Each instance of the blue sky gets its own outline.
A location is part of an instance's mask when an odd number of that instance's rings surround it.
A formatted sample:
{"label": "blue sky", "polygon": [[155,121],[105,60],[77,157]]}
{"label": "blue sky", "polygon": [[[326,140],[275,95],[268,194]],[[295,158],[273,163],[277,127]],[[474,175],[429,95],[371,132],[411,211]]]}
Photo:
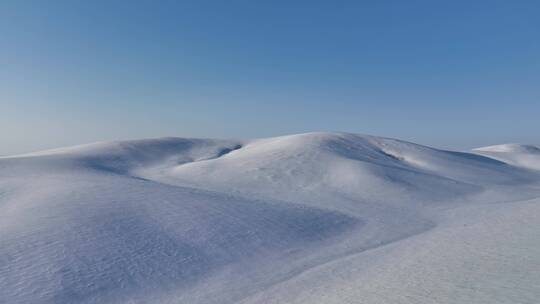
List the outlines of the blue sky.
{"label": "blue sky", "polygon": [[95,141],[163,136],[249,138],[321,130],[355,132],[393,137],[444,148],[461,149],[506,142],[540,143],[540,1],[174,1],[6,1],[0,3],[0,155]]}

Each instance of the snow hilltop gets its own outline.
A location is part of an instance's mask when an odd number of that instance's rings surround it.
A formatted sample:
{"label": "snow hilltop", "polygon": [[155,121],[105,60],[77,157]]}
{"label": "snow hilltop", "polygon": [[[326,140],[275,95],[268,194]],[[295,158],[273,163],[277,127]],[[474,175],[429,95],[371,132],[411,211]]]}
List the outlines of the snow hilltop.
{"label": "snow hilltop", "polygon": [[539,146],[511,144],[481,148],[468,152],[445,151],[394,139],[355,134],[318,132],[244,141],[227,140],[167,138],[96,143],[21,155],[0,157],[0,303],[406,303],[537,303],[540,296],[540,156]]}

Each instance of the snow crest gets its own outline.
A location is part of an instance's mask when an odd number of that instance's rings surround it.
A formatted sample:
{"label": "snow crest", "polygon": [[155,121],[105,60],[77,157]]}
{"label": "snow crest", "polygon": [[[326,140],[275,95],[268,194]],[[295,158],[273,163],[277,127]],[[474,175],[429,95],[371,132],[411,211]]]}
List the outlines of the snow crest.
{"label": "snow crest", "polygon": [[0,302],[5,303],[464,303],[533,303],[540,295],[538,272],[529,268],[540,265],[540,247],[533,234],[539,229],[540,155],[538,147],[531,145],[505,145],[476,149],[471,153],[440,150],[399,140],[358,134],[318,132],[252,140],[224,140],[168,138],[97,143],[0,158]]}

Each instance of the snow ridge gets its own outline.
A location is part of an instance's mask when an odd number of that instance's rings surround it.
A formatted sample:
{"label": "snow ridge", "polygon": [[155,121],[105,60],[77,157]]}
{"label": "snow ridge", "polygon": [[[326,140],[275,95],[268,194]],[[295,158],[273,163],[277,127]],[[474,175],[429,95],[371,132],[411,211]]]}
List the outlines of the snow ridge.
{"label": "snow ridge", "polygon": [[[474,303],[515,302],[530,303],[540,295],[540,289],[534,287],[537,278],[523,270],[540,264],[540,249],[533,236],[540,223],[536,197],[540,197],[540,161],[537,145],[506,145],[476,149],[473,153],[445,151],[394,139],[347,133],[316,132],[253,140],[228,140],[165,138],[97,143],[0,158],[0,302],[11,303],[422,303],[454,303],[451,294],[459,291],[462,301]],[[479,293],[460,287],[467,278],[451,269],[460,269],[478,280],[472,285],[491,292]],[[521,293],[497,291],[496,285],[520,283]],[[419,287],[424,280],[439,282],[431,288],[437,292],[426,295]],[[479,270],[461,269],[459,256]],[[489,252],[496,263],[491,265],[477,252]],[[493,229],[499,231],[490,242],[482,241]],[[500,223],[513,231],[509,235],[493,223]],[[448,276],[439,279],[432,269],[439,269]],[[492,275],[483,279],[478,273],[488,271]],[[406,285],[395,279],[399,278],[410,278]],[[464,238],[475,247],[458,243]],[[521,273],[508,275],[509,268]]]}

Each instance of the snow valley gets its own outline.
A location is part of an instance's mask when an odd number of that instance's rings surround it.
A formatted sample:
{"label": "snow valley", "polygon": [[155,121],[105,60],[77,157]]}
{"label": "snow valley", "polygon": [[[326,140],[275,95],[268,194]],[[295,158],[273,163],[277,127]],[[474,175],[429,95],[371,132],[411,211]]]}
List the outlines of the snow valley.
{"label": "snow valley", "polygon": [[512,144],[481,148],[468,152],[445,151],[393,139],[345,133],[308,133],[246,141],[168,138],[98,143],[0,158],[0,303],[489,303],[537,303],[540,293],[540,147]]}

